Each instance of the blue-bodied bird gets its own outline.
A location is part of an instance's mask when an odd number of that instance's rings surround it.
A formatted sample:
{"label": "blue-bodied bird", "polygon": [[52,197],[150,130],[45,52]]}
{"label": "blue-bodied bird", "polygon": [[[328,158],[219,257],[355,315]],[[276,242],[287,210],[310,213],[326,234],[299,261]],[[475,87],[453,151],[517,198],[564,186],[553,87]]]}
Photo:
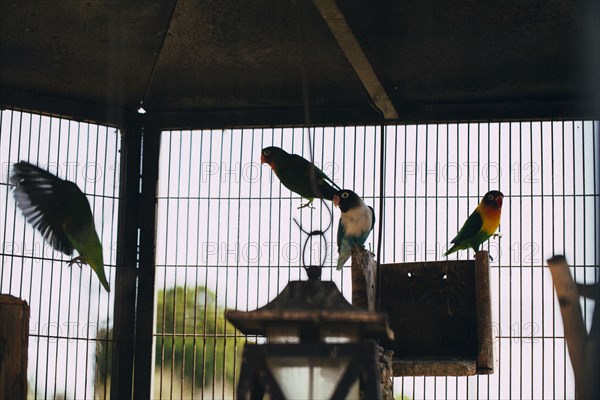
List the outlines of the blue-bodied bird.
{"label": "blue-bodied bird", "polygon": [[67,255],[72,255],[75,249],[79,255],[68,262],[69,266],[75,263],[80,264],[88,264],[96,273],[103,287],[109,292],[109,285],[104,270],[102,246],[95,229],[93,217],[89,203],[85,195],[75,183],[61,179],[50,173],[27,162],[21,161],[14,164],[10,178],[10,182],[14,185],[14,196],[27,221],[42,234],[45,240],[55,249]]}
{"label": "blue-bodied bird", "polygon": [[363,246],[373,228],[375,221],[375,214],[373,208],[366,205],[362,199],[353,191],[344,189],[337,192],[333,197],[333,203],[340,209],[341,213],[337,234],[338,256],[337,268],[339,271],[351,256],[351,250],[354,245]]}
{"label": "blue-bodied bird", "polygon": [[493,191],[487,192],[477,207],[468,218],[460,230],[455,238],[451,241],[454,245],[447,251],[443,255],[446,256],[459,250],[471,248],[476,252],[479,250],[480,245],[490,238],[496,231],[499,226],[504,195],[499,191]]}
{"label": "blue-bodied bird", "polygon": [[302,157],[295,154],[291,154],[278,147],[267,147],[261,150],[261,162],[269,164],[283,185],[291,191],[296,193],[309,201],[305,204],[301,205],[299,208],[310,206],[315,198],[331,200],[339,188],[327,175],[312,163]]}

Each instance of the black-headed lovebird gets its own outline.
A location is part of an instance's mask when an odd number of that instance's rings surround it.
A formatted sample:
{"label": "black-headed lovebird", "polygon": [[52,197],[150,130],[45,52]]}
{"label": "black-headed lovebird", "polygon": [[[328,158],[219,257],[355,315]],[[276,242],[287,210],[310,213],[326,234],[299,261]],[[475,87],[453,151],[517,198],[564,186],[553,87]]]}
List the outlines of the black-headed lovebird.
{"label": "black-headed lovebird", "polygon": [[468,218],[456,236],[451,242],[454,244],[444,255],[445,256],[462,249],[466,249],[471,248],[477,252],[481,244],[491,237],[496,231],[500,223],[501,212],[504,195],[499,191],[489,191],[483,198],[477,207]]}
{"label": "black-headed lovebird", "polygon": [[341,213],[337,234],[338,255],[337,269],[340,270],[351,255],[351,250],[354,245],[363,246],[373,228],[375,221],[375,216],[374,211],[371,207],[366,205],[360,197],[352,191],[344,189],[337,192],[333,198],[334,205],[340,209]]}
{"label": "black-headed lovebird", "polygon": [[315,198],[319,198],[332,200],[337,190],[337,185],[324,173],[312,163],[302,157],[295,154],[290,154],[278,147],[268,147],[261,150],[261,162],[269,164],[283,185],[291,191],[296,193],[309,201],[305,204],[300,206],[299,208],[310,206]]}
{"label": "black-headed lovebird", "polygon": [[10,180],[14,186],[14,196],[27,221],[42,234],[45,240],[55,249],[67,255],[71,255],[75,249],[79,255],[68,262],[70,267],[73,263],[88,264],[94,270],[106,291],[110,291],[104,270],[102,246],[95,229],[93,217],[89,203],[85,195],[75,183],[61,179],[44,170],[23,161],[14,164]]}

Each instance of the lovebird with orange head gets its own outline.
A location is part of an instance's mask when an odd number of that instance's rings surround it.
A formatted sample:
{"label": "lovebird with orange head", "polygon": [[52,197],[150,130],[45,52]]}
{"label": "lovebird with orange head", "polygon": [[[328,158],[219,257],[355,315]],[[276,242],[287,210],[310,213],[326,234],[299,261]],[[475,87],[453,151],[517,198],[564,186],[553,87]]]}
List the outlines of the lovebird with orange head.
{"label": "lovebird with orange head", "polygon": [[75,263],[79,265],[88,264],[94,271],[105,290],[110,291],[104,268],[102,246],[96,231],[90,205],[85,195],[75,183],[60,178],[28,162],[21,161],[14,164],[10,180],[14,187],[14,196],[27,221],[42,234],[45,240],[55,249],[67,255],[71,255],[75,249],[80,254],[68,262],[69,266]]}
{"label": "lovebird with orange head", "polygon": [[305,204],[301,205],[299,208],[310,206],[315,198],[325,199],[331,201],[336,192],[339,187],[322,171],[311,162],[298,155],[288,153],[281,148],[272,146],[262,149],[261,154],[261,162],[269,165],[285,187],[309,201]]}
{"label": "lovebird with orange head", "polygon": [[459,250],[471,248],[476,252],[479,251],[480,245],[490,238],[496,231],[500,223],[501,212],[504,194],[499,191],[493,191],[487,192],[477,207],[468,218],[456,236],[451,242],[454,245],[443,255],[446,256]]}

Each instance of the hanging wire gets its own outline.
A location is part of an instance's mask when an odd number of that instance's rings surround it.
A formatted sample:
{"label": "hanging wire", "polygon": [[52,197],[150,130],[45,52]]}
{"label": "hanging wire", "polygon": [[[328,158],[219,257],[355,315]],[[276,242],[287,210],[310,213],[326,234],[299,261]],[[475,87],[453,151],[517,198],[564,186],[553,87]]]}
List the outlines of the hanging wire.
{"label": "hanging wire", "polygon": [[[327,210],[330,216],[328,224],[325,229],[309,231],[305,230],[296,218],[292,218],[294,222],[302,232],[307,235],[307,236],[302,247],[302,265],[310,279],[319,279],[321,275],[321,269],[326,263],[328,252],[328,243],[325,234],[331,227],[333,223],[333,214],[331,208],[322,200],[323,205]],[[325,249],[320,264],[316,266],[311,265],[307,265],[306,258],[306,250],[312,242],[313,236],[320,236],[325,243]]]}

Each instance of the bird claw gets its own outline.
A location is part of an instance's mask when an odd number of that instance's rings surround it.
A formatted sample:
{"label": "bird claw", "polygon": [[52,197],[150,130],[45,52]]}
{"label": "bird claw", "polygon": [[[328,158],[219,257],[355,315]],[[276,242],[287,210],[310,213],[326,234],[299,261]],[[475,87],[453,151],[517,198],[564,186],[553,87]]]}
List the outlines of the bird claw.
{"label": "bird claw", "polygon": [[66,262],[70,268],[73,264],[76,264],[81,269],[84,263],[80,256]]}
{"label": "bird claw", "polygon": [[305,204],[302,204],[297,208],[300,209],[308,207],[311,209],[312,209],[316,208],[312,205],[312,201],[310,201]]}

